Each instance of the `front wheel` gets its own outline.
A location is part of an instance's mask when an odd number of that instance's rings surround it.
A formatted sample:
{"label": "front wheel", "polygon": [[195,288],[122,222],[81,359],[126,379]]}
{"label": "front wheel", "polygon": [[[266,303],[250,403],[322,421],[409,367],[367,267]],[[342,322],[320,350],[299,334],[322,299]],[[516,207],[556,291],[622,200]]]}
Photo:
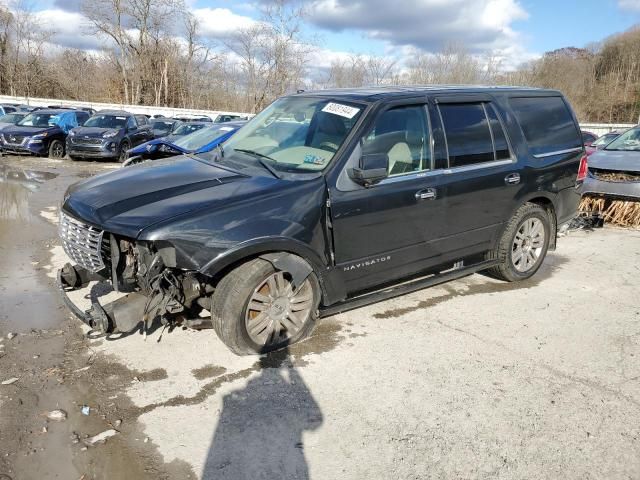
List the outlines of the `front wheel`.
{"label": "front wheel", "polygon": [[49,145],[48,154],[49,158],[60,159],[64,157],[65,153],[65,148],[63,143],[59,140],[52,140]]}
{"label": "front wheel", "polygon": [[490,258],[499,260],[500,264],[486,272],[499,279],[511,282],[528,279],[535,274],[542,264],[547,252],[552,231],[549,215],[543,207],[532,203],[526,203],[517,210],[507,225],[495,251],[491,253]]}
{"label": "front wheel", "polygon": [[312,273],[295,289],[290,274],[275,269],[271,263],[262,259],[255,259],[239,266],[224,277],[219,283],[213,295],[211,309],[213,326],[221,340],[235,353],[240,355],[259,354],[279,349],[296,342],[310,334],[316,322],[317,310],[320,299],[319,285],[316,276]]}
{"label": "front wheel", "polygon": [[120,163],[122,163],[126,161],[128,156],[127,152],[130,148],[130,146],[129,142],[125,140],[121,143],[120,148],[119,155],[118,159]]}

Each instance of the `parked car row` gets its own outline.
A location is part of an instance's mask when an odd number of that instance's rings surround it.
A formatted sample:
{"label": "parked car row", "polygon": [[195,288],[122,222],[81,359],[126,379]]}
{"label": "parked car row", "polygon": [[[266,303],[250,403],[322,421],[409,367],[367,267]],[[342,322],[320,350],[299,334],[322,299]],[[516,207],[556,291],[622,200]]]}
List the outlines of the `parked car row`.
{"label": "parked car row", "polygon": [[[207,147],[212,148],[235,132],[240,126],[225,121],[220,123],[212,122],[210,118],[204,121],[199,117],[185,117],[181,119],[162,117],[150,118],[146,115],[117,110],[106,110],[95,112],[88,108],[72,108],[61,106],[39,109],[29,112],[16,110],[0,116],[0,149],[4,154],[36,155],[62,159],[66,154],[72,160],[99,159],[125,161],[130,155],[128,150],[142,145],[146,155],[135,154],[139,160],[148,160],[188,152],[205,151]],[[206,128],[208,130],[192,144],[187,142],[186,147],[174,147],[172,142],[180,138]],[[161,138],[161,143],[146,146],[147,142]],[[221,129],[221,123],[230,127]]]}
{"label": "parked car row", "polygon": [[[122,164],[125,166],[145,161],[185,154],[202,154],[210,152],[225,141],[235,134],[246,122],[243,121],[239,122],[230,122],[222,124],[210,124],[201,128],[194,130],[184,135],[170,135],[163,138],[159,138],[138,146],[128,151],[128,159]],[[194,124],[183,124],[179,129],[190,126]]]}

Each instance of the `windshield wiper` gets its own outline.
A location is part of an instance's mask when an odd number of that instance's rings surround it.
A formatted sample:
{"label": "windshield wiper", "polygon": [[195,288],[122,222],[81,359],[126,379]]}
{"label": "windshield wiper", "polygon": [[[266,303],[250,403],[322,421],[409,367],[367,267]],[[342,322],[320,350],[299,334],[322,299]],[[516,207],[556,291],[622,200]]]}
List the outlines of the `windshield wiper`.
{"label": "windshield wiper", "polygon": [[257,161],[275,177],[279,179],[280,177],[276,170],[270,165],[264,159],[275,162],[277,161],[268,156],[252,150],[235,148],[233,150],[251,155],[255,157]]}

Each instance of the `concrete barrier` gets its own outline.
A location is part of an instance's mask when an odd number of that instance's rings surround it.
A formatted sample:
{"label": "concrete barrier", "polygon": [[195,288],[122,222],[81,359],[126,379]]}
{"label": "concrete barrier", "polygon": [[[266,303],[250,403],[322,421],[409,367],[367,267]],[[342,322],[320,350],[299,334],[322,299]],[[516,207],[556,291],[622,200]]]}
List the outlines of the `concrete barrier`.
{"label": "concrete barrier", "polygon": [[580,127],[582,130],[590,132],[598,135],[602,135],[609,132],[616,130],[625,130],[636,125],[634,124],[617,124],[595,123],[590,123],[580,123]]}

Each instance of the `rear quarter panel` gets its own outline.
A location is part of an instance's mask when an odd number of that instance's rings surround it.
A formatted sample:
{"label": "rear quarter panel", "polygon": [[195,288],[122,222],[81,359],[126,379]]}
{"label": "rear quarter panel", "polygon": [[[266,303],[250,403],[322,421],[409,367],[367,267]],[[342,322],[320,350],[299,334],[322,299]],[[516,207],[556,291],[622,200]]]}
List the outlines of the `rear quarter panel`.
{"label": "rear quarter panel", "polygon": [[[580,198],[579,194],[576,188],[576,178],[581,157],[584,153],[584,148],[580,151],[566,154],[562,154],[541,158],[534,157],[530,150],[527,141],[515,115],[509,104],[509,94],[499,96],[496,100],[501,109],[514,151],[517,156],[522,178],[520,189],[516,197],[516,201],[512,208],[512,214],[525,202],[536,199],[547,199],[552,203],[558,224],[564,223],[575,216]],[[576,134],[582,143],[577,121],[573,111],[565,99],[575,123],[576,127]]]}

